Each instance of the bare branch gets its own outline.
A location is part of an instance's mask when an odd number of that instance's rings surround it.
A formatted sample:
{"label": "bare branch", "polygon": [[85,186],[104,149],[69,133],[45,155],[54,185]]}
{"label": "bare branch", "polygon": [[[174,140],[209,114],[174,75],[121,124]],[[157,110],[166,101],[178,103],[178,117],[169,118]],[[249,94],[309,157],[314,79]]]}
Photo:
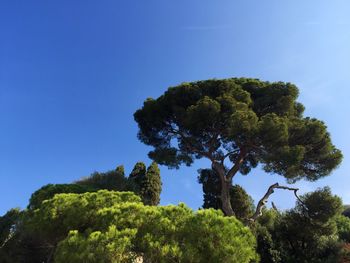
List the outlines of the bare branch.
{"label": "bare branch", "polygon": [[296,188],[292,188],[284,186],[279,186],[275,188],[281,189],[293,191],[295,196],[298,200],[300,203],[304,205],[304,203],[300,198],[297,193],[297,191],[300,189]]}
{"label": "bare branch", "polygon": [[258,217],[262,215],[262,210],[265,206],[267,202],[269,197],[274,193],[274,189],[280,189],[293,191],[297,199],[302,203],[303,203],[302,201],[297,194],[298,188],[293,188],[285,186],[280,186],[277,182],[269,187],[267,191],[260,201],[258,203],[256,210],[254,214],[250,219],[250,221],[256,221]]}
{"label": "bare branch", "polygon": [[277,211],[278,211],[278,209],[274,203],[275,202],[271,202],[271,204],[274,210]]}

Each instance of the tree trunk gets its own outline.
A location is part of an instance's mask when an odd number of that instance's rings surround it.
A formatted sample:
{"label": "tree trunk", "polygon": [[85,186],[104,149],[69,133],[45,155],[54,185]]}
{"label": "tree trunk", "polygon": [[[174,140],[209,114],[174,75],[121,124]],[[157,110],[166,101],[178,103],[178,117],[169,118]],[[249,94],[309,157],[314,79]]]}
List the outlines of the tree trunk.
{"label": "tree trunk", "polygon": [[232,152],[228,154],[225,155],[220,161],[221,162],[213,161],[212,163],[212,167],[219,175],[221,183],[221,193],[222,209],[224,212],[226,216],[235,216],[235,214],[233,210],[231,205],[230,190],[232,186],[232,180],[236,173],[239,172],[240,167],[244,161],[245,155],[246,157],[247,152],[245,148],[241,148],[239,152],[238,156],[234,163],[233,167],[227,171],[226,170],[224,165],[224,161],[226,157],[229,157]]}
{"label": "tree trunk", "polygon": [[221,192],[220,197],[222,205],[222,207],[221,207],[223,211],[226,216],[233,216],[235,215],[231,205],[230,194],[230,189],[232,185],[232,180],[227,180],[225,172],[225,167],[221,164],[217,162],[212,162],[212,169],[215,170],[219,177],[221,184]]}
{"label": "tree trunk", "polygon": [[227,182],[227,180],[221,180],[221,195],[222,209],[225,215],[228,216],[233,216],[235,215],[231,205],[230,191],[231,185],[232,187],[232,182]]}

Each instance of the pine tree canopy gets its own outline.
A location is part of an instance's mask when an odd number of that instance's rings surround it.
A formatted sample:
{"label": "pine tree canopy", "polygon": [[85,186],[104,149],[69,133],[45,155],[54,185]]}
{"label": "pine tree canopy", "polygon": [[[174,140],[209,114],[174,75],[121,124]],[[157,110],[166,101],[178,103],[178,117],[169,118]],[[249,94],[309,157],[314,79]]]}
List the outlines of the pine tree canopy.
{"label": "pine tree canopy", "polygon": [[246,174],[260,163],[266,172],[276,173],[284,176],[290,181],[295,181],[302,178],[313,181],[329,174],[342,161],[342,154],[332,143],[325,124],[317,119],[303,116],[304,106],[296,100],[298,96],[298,88],[291,83],[277,82],[266,82],[255,79],[237,78],[232,79],[212,80],[184,83],[178,86],[169,88],[163,95],[156,99],[147,99],[144,103],[143,107],[135,112],[134,117],[139,127],[138,137],[142,142],[155,148],[148,155],[160,164],[178,168],[180,164],[191,165],[194,160],[205,157],[214,162],[220,162],[227,158],[233,163],[240,159],[239,173]]}

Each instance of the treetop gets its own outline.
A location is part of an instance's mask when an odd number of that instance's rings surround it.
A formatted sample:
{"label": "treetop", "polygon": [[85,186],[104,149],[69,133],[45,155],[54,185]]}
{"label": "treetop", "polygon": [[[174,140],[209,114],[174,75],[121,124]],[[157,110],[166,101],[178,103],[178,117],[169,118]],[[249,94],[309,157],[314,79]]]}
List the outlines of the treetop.
{"label": "treetop", "polygon": [[261,81],[257,79],[240,78],[218,79],[184,83],[170,88],[157,99],[147,99],[144,103],[143,107],[135,112],[134,117],[139,127],[138,137],[144,143],[155,148],[148,153],[150,157],[160,164],[164,164],[172,168],[178,168],[180,164],[191,165],[194,160],[204,157],[209,159],[214,163],[228,160],[235,163],[240,157],[243,161],[239,169],[242,174],[246,174],[260,162],[266,172],[276,173],[284,176],[290,181],[294,181],[304,178],[312,181],[327,175],[341,162],[342,154],[332,143],[326,125],[320,120],[303,116],[304,106],[296,100],[299,92],[297,87],[290,83]]}

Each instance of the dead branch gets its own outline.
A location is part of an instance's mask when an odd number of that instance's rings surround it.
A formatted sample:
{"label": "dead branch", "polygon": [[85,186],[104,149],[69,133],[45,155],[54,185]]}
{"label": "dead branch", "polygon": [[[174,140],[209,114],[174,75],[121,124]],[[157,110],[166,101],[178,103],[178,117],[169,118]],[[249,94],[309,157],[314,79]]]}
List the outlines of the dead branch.
{"label": "dead branch", "polygon": [[268,189],[264,196],[259,200],[256,210],[252,217],[249,220],[255,222],[256,221],[258,217],[262,215],[262,211],[264,207],[265,207],[269,197],[273,194],[275,189],[280,189],[293,191],[297,199],[302,203],[303,203],[302,201],[297,194],[298,188],[293,188],[285,186],[281,186],[277,183],[271,185]]}
{"label": "dead branch", "polygon": [[271,202],[272,207],[274,210],[278,212],[278,209],[274,203],[275,202]]}

